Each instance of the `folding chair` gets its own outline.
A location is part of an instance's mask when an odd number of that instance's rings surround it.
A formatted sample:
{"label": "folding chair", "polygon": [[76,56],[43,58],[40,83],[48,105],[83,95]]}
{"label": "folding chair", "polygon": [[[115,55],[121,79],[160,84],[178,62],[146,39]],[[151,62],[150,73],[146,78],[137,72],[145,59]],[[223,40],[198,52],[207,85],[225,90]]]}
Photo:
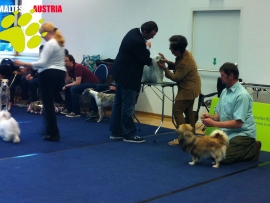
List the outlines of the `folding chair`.
{"label": "folding chair", "polygon": [[108,76],[108,69],[106,65],[104,64],[100,64],[96,69],[94,72],[94,73],[98,78],[100,82],[100,84],[104,84]]}

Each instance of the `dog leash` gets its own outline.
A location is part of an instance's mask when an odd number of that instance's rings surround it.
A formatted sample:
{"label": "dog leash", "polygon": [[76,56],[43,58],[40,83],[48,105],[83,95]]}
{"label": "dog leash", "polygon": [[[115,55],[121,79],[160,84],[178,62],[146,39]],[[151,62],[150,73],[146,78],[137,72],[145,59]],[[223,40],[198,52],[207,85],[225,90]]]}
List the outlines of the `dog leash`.
{"label": "dog leash", "polygon": [[100,92],[103,92],[101,93],[112,91],[110,90],[105,90]]}
{"label": "dog leash", "polygon": [[17,75],[17,73],[16,73],[9,87],[11,87]]}

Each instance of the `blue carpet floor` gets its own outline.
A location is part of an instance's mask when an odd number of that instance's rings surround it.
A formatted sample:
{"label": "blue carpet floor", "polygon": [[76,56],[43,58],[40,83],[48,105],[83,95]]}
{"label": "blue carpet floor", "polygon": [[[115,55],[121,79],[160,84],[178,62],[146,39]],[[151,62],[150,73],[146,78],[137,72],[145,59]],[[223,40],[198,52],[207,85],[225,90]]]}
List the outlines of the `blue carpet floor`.
{"label": "blue carpet floor", "polygon": [[[198,184],[222,177],[248,168],[255,167],[258,163],[249,162],[236,164],[229,166],[222,166],[218,169],[211,168],[211,160],[203,160],[197,165],[193,166],[187,165],[190,159],[190,155],[182,151],[177,147],[168,146],[165,140],[154,143],[148,142],[141,144],[125,143],[121,141],[110,143],[99,144],[97,145],[48,153],[42,153],[31,157],[13,158],[0,161],[0,170],[2,173],[1,182],[5,183],[5,187],[0,187],[0,194],[1,200],[8,200],[5,202],[117,202],[138,202],[151,199],[160,195],[157,202],[179,202],[179,199],[183,198],[183,202],[208,202],[198,200],[217,200],[212,197],[218,198],[219,193],[230,194],[229,199],[237,197],[237,191],[243,192],[247,192],[248,198],[252,194],[247,191],[260,184],[269,186],[269,174],[265,174],[268,178],[262,176],[260,181],[256,181],[257,185],[252,185],[261,172],[259,170],[255,176],[250,169],[249,175],[245,177],[246,172],[234,175],[200,186],[192,187]],[[166,195],[174,191],[189,187],[189,189],[177,193],[168,197]],[[220,190],[217,194],[215,190],[216,187]],[[238,200],[230,202],[242,202]],[[201,191],[206,192],[201,195]],[[260,191],[264,188],[260,187]]]}
{"label": "blue carpet floor", "polygon": [[[0,140],[0,147],[2,152],[0,155],[0,159],[3,158],[23,155],[48,152],[59,150],[74,148],[102,143],[113,142],[109,137],[110,136],[109,127],[109,118],[104,118],[99,124],[95,121],[89,122],[85,121],[87,115],[83,115],[78,118],[68,118],[64,115],[57,115],[59,129],[60,131],[61,139],[59,143],[51,142],[47,142],[43,140],[41,134],[44,130],[44,117],[40,115],[31,114],[26,112],[26,108],[13,107],[11,110],[12,117],[13,117],[18,121],[21,131],[21,136],[20,134],[21,141],[18,145],[11,142],[5,142]],[[146,136],[153,135],[157,127],[141,124],[136,124],[136,126],[141,129],[136,134],[143,137]],[[161,128],[158,133],[159,134],[171,132],[174,132],[174,130],[165,128]]]}
{"label": "blue carpet floor", "polygon": [[[67,129],[61,127],[61,132],[66,132],[60,143],[45,142],[36,134],[22,133],[22,143],[16,145],[12,143],[0,142],[1,151],[0,170],[2,174],[0,181],[4,187],[0,187],[0,202],[19,202],[28,203],[37,202],[42,203],[53,202],[70,202],[74,203],[89,202],[110,202],[114,203],[133,202],[234,202],[267,202],[270,183],[269,165],[270,161],[270,153],[262,152],[258,162],[244,162],[227,166],[221,165],[219,169],[212,168],[211,160],[204,159],[196,165],[191,166],[187,163],[192,159],[190,155],[184,152],[177,146],[170,146],[166,143],[177,136],[174,131],[163,129],[164,133],[154,136],[152,131],[155,127],[144,125],[140,132],[146,135],[146,143],[141,144],[127,143],[120,141],[109,141],[108,132],[97,136],[93,126],[101,125],[105,127],[102,123],[86,123],[82,117],[81,121],[92,126],[87,128],[82,126],[74,131],[70,124],[79,125],[79,121],[72,118],[72,122],[61,115],[59,119],[59,125],[65,125]],[[23,155],[31,151],[35,151],[38,153],[27,156],[12,156],[12,154]],[[26,119],[21,119],[26,123],[21,123],[22,132],[27,131]],[[12,114],[17,120],[23,118],[23,113]],[[38,126],[34,124],[34,128],[40,128],[42,123],[37,119]],[[38,115],[30,115],[39,119]],[[28,113],[25,118],[30,118]],[[70,132],[75,132],[74,137]]]}

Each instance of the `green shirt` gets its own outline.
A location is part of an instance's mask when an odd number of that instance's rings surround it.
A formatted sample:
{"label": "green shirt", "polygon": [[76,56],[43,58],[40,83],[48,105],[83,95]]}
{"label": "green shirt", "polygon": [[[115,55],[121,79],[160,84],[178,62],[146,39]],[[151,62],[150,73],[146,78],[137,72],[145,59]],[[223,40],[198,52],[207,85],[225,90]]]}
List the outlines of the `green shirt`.
{"label": "green shirt", "polygon": [[248,136],[256,139],[256,127],[252,111],[252,106],[253,102],[252,98],[245,88],[238,82],[231,87],[224,89],[221,94],[219,102],[215,110],[215,113],[218,113],[220,121],[239,120],[243,122],[241,128],[220,128],[228,135],[229,139],[230,139],[236,136]]}

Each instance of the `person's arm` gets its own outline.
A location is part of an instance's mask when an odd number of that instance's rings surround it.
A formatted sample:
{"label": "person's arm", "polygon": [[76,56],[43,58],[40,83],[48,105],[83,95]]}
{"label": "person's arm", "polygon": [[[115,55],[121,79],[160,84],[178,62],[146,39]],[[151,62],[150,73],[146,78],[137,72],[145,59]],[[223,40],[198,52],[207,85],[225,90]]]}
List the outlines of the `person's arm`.
{"label": "person's arm", "polygon": [[74,82],[64,85],[67,87],[76,86],[81,84],[81,81],[82,77],[76,77],[76,80]]}
{"label": "person's arm", "polygon": [[29,68],[27,69],[32,68],[32,64],[27,62],[23,62],[18,60],[15,60],[13,61],[14,65],[20,67],[18,66],[23,66],[25,68]]}
{"label": "person's arm", "polygon": [[82,77],[76,77],[76,80],[73,82],[66,84],[62,89],[63,91],[66,90],[66,89],[71,87],[72,86],[76,86],[81,84],[81,81]]}
{"label": "person's arm", "polygon": [[211,115],[208,113],[204,113],[201,117],[202,122],[205,126],[210,127],[227,128],[239,128],[241,127],[243,123],[242,120],[236,120],[220,121],[220,117],[218,113],[213,114],[215,115]]}
{"label": "person's arm", "polygon": [[150,65],[152,62],[152,58],[150,58],[150,53],[149,49],[146,48],[146,44],[140,42],[140,43],[135,44],[135,47],[132,47],[134,52],[141,63],[145,65]]}
{"label": "person's arm", "polygon": [[202,113],[201,119],[204,120],[202,119],[210,118],[215,121],[219,121],[219,114],[217,113],[213,114],[215,115],[211,115],[208,113],[204,113],[203,115]]}
{"label": "person's arm", "polygon": [[202,119],[203,124],[208,127],[212,127],[225,128],[241,128],[241,127],[243,123],[241,120],[232,120],[220,122],[221,121],[216,121],[211,118],[205,118],[207,119]]}
{"label": "person's arm", "polygon": [[54,49],[52,44],[48,43],[44,47],[41,53],[39,60],[36,62],[30,62],[32,63],[27,62],[23,62],[18,60],[14,60],[13,62],[15,66],[24,66],[26,68],[35,68],[33,69],[40,68],[44,68],[47,63],[48,65],[48,61],[49,61]]}
{"label": "person's arm", "polygon": [[[183,80],[183,78],[185,78],[189,71],[188,67],[186,65],[182,64],[178,65],[175,72],[171,72],[170,69],[166,68],[166,66],[163,66],[163,69],[165,73],[165,77],[166,77],[171,80],[175,82],[179,82]],[[165,62],[160,62],[163,63]]]}
{"label": "person's arm", "polygon": [[167,64],[169,69],[171,70],[171,68],[174,69],[175,63],[166,59],[165,56],[161,53],[158,54],[162,57],[162,61],[166,63]]}
{"label": "person's arm", "polygon": [[72,80],[70,76],[69,78],[68,72],[66,72],[65,83],[67,84],[72,83]]}
{"label": "person's arm", "polygon": [[50,40],[50,41],[46,43],[46,47],[45,45],[41,53],[39,60],[35,62],[31,62],[33,69],[43,68],[46,67],[49,63],[51,57],[54,53],[55,47],[53,46],[55,46],[54,42]]}

